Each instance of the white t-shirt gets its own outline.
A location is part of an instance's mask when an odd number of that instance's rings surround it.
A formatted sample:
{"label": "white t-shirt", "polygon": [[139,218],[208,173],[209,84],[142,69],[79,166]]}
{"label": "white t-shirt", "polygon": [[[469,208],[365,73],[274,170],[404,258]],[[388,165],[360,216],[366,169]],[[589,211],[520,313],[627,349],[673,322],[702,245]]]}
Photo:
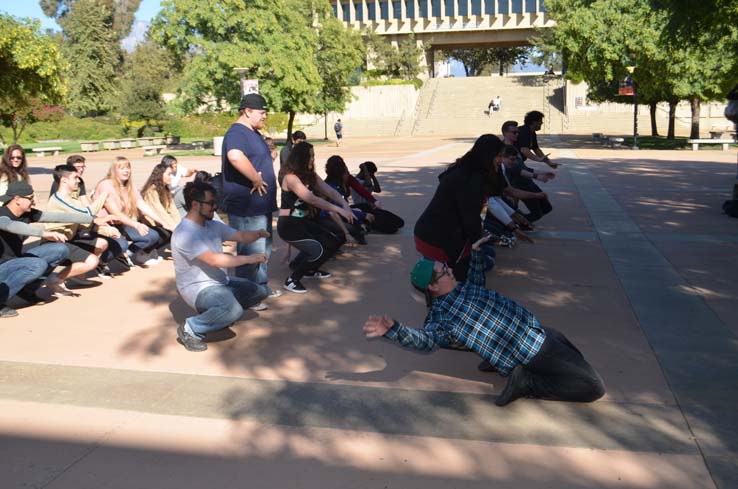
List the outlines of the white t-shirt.
{"label": "white t-shirt", "polygon": [[188,169],[182,165],[178,163],[177,166],[177,172],[171,176],[170,189],[174,190],[181,185],[181,180],[187,175]]}
{"label": "white t-shirt", "polygon": [[190,219],[184,218],[174,230],[171,240],[171,247],[174,264],[177,289],[186,303],[194,309],[198,294],[204,289],[214,285],[224,285],[228,283],[228,277],[225,269],[210,266],[196,258],[206,251],[211,250],[217,253],[222,253],[222,243],[232,238],[237,231],[221,222],[209,220],[202,227]]}

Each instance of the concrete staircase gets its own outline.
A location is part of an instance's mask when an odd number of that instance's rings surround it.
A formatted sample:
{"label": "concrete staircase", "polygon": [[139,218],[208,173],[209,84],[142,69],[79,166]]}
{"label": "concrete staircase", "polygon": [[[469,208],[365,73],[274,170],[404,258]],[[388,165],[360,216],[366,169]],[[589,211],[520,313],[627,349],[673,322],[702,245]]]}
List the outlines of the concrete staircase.
{"label": "concrete staircase", "polygon": [[[510,119],[522,122],[525,113],[531,110],[541,110],[545,115],[542,133],[563,133],[564,120],[562,111],[563,105],[563,93],[561,78],[538,75],[515,75],[505,77],[494,76],[488,77],[452,78],[432,79],[427,82],[420,93],[411,135],[452,135],[475,136],[489,132],[497,134],[503,122]],[[502,98],[502,110],[489,115],[486,113],[489,101],[498,95]]]}

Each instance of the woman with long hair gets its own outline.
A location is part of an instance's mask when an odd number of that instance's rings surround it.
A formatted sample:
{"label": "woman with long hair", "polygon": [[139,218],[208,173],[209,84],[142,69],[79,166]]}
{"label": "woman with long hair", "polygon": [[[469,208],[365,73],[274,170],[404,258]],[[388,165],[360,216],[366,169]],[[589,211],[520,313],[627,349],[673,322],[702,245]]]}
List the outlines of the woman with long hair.
{"label": "woman with long hair", "polygon": [[141,190],[141,194],[144,200],[156,213],[163,221],[161,226],[157,225],[154,220],[147,216],[143,218],[146,224],[158,233],[164,245],[169,243],[171,238],[172,233],[181,220],[180,215],[175,205],[174,198],[170,188],[173,172],[171,167],[160,163],[153,168],[152,172]]}
{"label": "woman with long hair", "polygon": [[[368,223],[374,219],[374,216],[366,213],[358,209],[351,209],[356,219],[354,223],[348,223],[341,221],[336,222],[329,217],[327,212],[323,211],[321,213],[320,223],[339,236],[343,234],[347,231],[359,244],[367,244],[365,236],[368,227]],[[347,201],[350,195],[350,185],[349,180],[351,176],[345,163],[342,156],[334,155],[328,158],[325,168],[326,174],[325,182],[334,189]]]}
{"label": "woman with long hair", "polygon": [[479,137],[470,150],[445,170],[439,177],[439,184],[432,199],[416,223],[414,230],[416,249],[427,258],[444,263],[451,267],[457,280],[465,282],[469,266],[471,245],[482,237],[482,223],[481,214],[487,195],[500,195],[502,186],[499,173],[495,168],[494,161],[504,148],[504,144],[496,135],[486,134]]}
{"label": "woman with long hair", "polygon": [[[335,213],[344,218],[351,224],[354,220],[354,216],[348,204],[338,192],[329,186],[316,175],[314,167],[314,152],[312,144],[301,142],[294,146],[283,169],[283,175],[280,183],[282,191],[277,230],[280,237],[300,252],[290,264],[292,272],[283,285],[284,289],[297,293],[304,293],[308,291],[301,283],[302,277],[315,278],[330,278],[330,273],[318,269],[340,248],[341,241],[329,231],[312,219],[317,208]],[[323,195],[340,204],[336,205],[316,195]]]}
{"label": "woman with long hair", "polygon": [[26,155],[21,145],[14,144],[9,146],[4,150],[0,166],[0,195],[6,195],[9,183],[16,181],[24,181],[30,184],[30,179],[28,173]]}
{"label": "woman with long hair", "polygon": [[94,193],[100,195],[106,192],[109,194],[104,206],[106,211],[116,217],[115,225],[131,242],[130,249],[133,253],[133,261],[146,266],[150,266],[159,262],[156,250],[160,241],[159,235],[151,230],[146,224],[138,221],[139,212],[145,216],[151,218],[154,222],[163,226],[164,221],[143,199],[133,183],[131,176],[131,164],[127,158],[118,156],[112,162],[105,178],[98,183]]}

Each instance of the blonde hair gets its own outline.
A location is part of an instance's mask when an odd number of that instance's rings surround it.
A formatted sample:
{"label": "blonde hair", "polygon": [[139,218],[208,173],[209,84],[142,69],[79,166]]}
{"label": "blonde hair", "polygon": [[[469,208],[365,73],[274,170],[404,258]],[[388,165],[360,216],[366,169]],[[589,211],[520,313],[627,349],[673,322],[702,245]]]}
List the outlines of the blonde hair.
{"label": "blonde hair", "polygon": [[137,219],[137,200],[136,191],[132,181],[132,174],[124,184],[117,179],[116,169],[127,166],[130,170],[131,166],[130,162],[126,157],[118,156],[112,161],[105,178],[111,180],[113,186],[122,204],[122,210],[125,215],[134,219]]}

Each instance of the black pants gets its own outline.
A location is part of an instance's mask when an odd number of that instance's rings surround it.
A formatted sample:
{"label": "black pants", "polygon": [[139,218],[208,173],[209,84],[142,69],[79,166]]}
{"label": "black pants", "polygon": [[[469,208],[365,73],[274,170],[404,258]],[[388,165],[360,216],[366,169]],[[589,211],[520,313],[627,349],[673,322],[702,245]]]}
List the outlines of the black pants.
{"label": "black pants", "polygon": [[394,234],[405,225],[404,220],[395,214],[389,211],[375,207],[369,204],[360,204],[352,206],[361,210],[366,213],[370,213],[374,215],[374,222],[368,223],[372,231],[387,234]]}
{"label": "black pants", "polygon": [[308,272],[317,270],[326,261],[335,254],[341,243],[334,235],[311,219],[288,216],[280,216],[277,225],[278,234],[283,240],[299,250],[297,257],[290,264],[292,271],[291,277],[295,280],[299,280]]}
{"label": "black pants", "polygon": [[[523,199],[522,200],[530,212],[525,217],[530,222],[536,221],[552,211],[552,207],[548,199]],[[517,187],[528,192],[539,193],[543,190],[537,185],[531,181],[526,184],[519,187]]]}
{"label": "black pants", "polygon": [[546,338],[541,348],[534,358],[524,368],[526,375],[531,397],[549,400],[581,402],[591,402],[603,396],[605,392],[605,386],[600,376],[584,358],[579,350],[559,331],[551,328],[545,328]]}

